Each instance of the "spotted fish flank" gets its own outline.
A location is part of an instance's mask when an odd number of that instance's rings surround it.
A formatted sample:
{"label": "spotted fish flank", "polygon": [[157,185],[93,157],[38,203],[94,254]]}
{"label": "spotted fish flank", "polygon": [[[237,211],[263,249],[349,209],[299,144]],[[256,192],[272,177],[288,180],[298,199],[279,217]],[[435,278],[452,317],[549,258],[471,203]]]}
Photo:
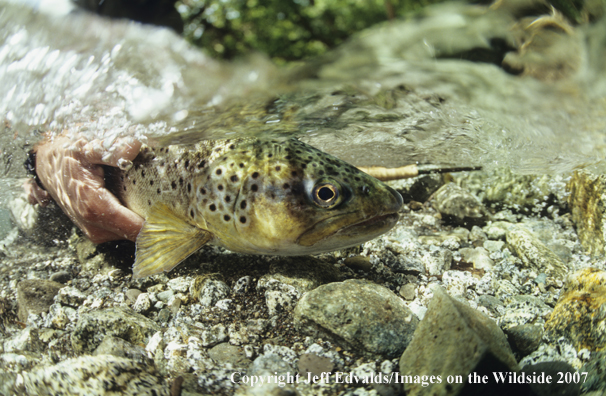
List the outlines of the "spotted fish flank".
{"label": "spotted fish flank", "polygon": [[402,199],[396,191],[352,166],[297,140],[243,138],[230,140],[203,141],[193,147],[171,146],[155,149],[145,146],[129,170],[108,172],[108,185],[126,206],[147,220],[136,241],[137,247],[134,275],[140,277],[169,270],[206,243],[215,244],[236,252],[255,254],[286,255],[314,254],[348,247],[367,241],[389,230],[397,221]]}

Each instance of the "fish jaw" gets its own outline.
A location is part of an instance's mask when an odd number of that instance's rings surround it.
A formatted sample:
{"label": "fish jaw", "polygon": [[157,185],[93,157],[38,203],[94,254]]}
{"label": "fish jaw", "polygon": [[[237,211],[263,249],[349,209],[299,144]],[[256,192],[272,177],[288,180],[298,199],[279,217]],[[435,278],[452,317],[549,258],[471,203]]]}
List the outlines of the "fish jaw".
{"label": "fish jaw", "polygon": [[387,232],[396,225],[399,219],[398,212],[403,204],[402,196],[394,190],[380,182],[376,181],[378,187],[377,198],[366,201],[360,210],[344,213],[321,220],[302,233],[297,240],[297,244],[322,252],[340,249],[361,244],[377,237]]}

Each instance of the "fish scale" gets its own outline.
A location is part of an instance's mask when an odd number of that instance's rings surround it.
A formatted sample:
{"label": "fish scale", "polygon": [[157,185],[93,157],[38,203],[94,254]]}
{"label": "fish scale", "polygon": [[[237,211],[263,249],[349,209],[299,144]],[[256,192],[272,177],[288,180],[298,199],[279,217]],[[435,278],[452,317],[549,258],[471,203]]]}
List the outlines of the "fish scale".
{"label": "fish scale", "polygon": [[137,252],[133,275],[138,277],[169,270],[206,243],[211,243],[239,253],[285,255],[314,254],[342,248],[365,242],[389,230],[397,221],[402,199],[396,191],[347,163],[295,139],[269,139],[244,138],[226,140],[204,141],[192,146],[144,147],[129,170],[108,169],[106,184],[127,207],[146,219],[143,228],[137,239]]}

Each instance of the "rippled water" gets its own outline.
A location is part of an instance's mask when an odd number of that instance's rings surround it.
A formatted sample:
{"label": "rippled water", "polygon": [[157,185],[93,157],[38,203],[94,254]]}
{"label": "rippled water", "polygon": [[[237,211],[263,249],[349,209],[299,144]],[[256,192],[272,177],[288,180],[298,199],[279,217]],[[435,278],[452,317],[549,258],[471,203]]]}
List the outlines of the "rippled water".
{"label": "rippled water", "polygon": [[357,165],[398,166],[414,162],[457,165],[508,166],[520,173],[564,173],[582,165],[604,171],[606,116],[604,65],[605,26],[601,25],[575,31],[571,37],[570,54],[562,54],[577,69],[565,79],[544,81],[531,76],[513,76],[496,65],[457,60],[457,54],[469,48],[485,46],[496,37],[511,37],[513,23],[506,14],[453,3],[432,9],[425,17],[378,27],[355,37],[350,43],[326,57],[296,69],[279,70],[261,55],[229,65],[209,58],[169,30],[123,21],[110,21],[83,13],[56,15],[34,11],[28,7],[0,2],[0,113],[7,123],[1,137],[5,169],[0,206],[5,206],[6,191],[18,191],[23,153],[40,138],[39,131],[82,133],[111,140],[125,134],[150,137],[163,144],[247,134],[292,134]]}

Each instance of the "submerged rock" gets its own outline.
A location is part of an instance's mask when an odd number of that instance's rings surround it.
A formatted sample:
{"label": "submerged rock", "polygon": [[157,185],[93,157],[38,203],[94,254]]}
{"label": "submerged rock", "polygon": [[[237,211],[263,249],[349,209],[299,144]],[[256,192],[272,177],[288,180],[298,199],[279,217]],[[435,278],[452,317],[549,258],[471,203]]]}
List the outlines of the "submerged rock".
{"label": "submerged rock", "polygon": [[[428,373],[438,376],[445,380],[424,386],[420,383],[409,383],[404,385],[407,396],[428,394],[451,395],[459,395],[466,384],[448,383],[445,379],[449,376],[459,375],[466,380],[471,372],[476,372],[492,376],[492,371],[517,371],[517,364],[504,334],[492,320],[467,305],[452,298],[441,287],[436,287],[427,312],[414,334],[413,339],[400,358],[400,371],[402,376],[413,376]],[[492,389],[484,389],[484,394],[491,394]],[[504,388],[502,384],[495,389]]]}
{"label": "submerged rock", "polygon": [[597,176],[587,171],[575,171],[567,187],[570,192],[568,202],[572,215],[572,220],[576,226],[579,239],[584,249],[591,255],[599,255],[603,254],[605,249],[604,232],[606,224],[606,175],[601,175]]}
{"label": "submerged rock", "polygon": [[530,231],[521,225],[517,225],[510,228],[507,233],[507,242],[525,265],[540,272],[544,272],[549,276],[560,279],[566,275],[568,268],[566,264],[552,251],[546,246]]}
{"label": "submerged rock", "polygon": [[142,396],[141,395],[169,396],[169,387],[165,379],[158,374],[153,365],[139,363],[133,360],[109,355],[99,355],[97,356],[85,356],[64,361],[54,366],[41,368],[30,372],[22,373],[22,381],[18,381],[14,387],[14,392],[21,395],[34,396],[51,396],[64,394],[85,396],[122,395]]}
{"label": "submerged rock", "polygon": [[28,315],[33,314],[39,314],[43,312],[47,312],[54,301],[55,296],[64,285],[60,283],[47,280],[37,279],[28,279],[20,282],[18,286],[17,296],[18,306],[18,317],[23,323],[27,323]]}
{"label": "submerged rock", "polygon": [[539,346],[544,332],[542,326],[531,324],[522,324],[505,329],[505,333],[508,337],[513,350],[520,352],[521,356],[525,356],[536,350]]}
{"label": "submerged rock", "polygon": [[606,309],[606,271],[591,268],[587,268],[570,275],[550,318],[545,325],[546,333],[550,336],[556,338],[563,336],[571,340],[576,349],[586,348],[592,351],[600,351],[606,347],[606,334],[603,330],[606,326],[606,318],[603,313]]}
{"label": "submerged rock", "polygon": [[142,344],[146,344],[149,338],[161,328],[154,322],[142,315],[125,308],[120,307],[118,308],[110,308],[91,312],[81,315],[71,336],[71,342],[75,351],[80,353],[85,352],[91,352],[98,347],[106,336],[113,336],[121,338],[135,345]]}
{"label": "submerged rock", "polygon": [[388,289],[373,283],[357,280],[346,280],[348,281],[323,285],[304,295],[298,303],[294,312],[295,326],[309,334],[326,336],[333,339],[344,340],[346,345],[351,348],[360,347],[369,354],[394,357],[400,354],[409,343],[418,321],[415,315],[405,306],[404,302]]}
{"label": "submerged rock", "polygon": [[470,228],[475,225],[478,226],[483,226],[491,215],[477,197],[453,183],[448,183],[435,192],[433,200],[433,207],[441,213],[445,221]]}

